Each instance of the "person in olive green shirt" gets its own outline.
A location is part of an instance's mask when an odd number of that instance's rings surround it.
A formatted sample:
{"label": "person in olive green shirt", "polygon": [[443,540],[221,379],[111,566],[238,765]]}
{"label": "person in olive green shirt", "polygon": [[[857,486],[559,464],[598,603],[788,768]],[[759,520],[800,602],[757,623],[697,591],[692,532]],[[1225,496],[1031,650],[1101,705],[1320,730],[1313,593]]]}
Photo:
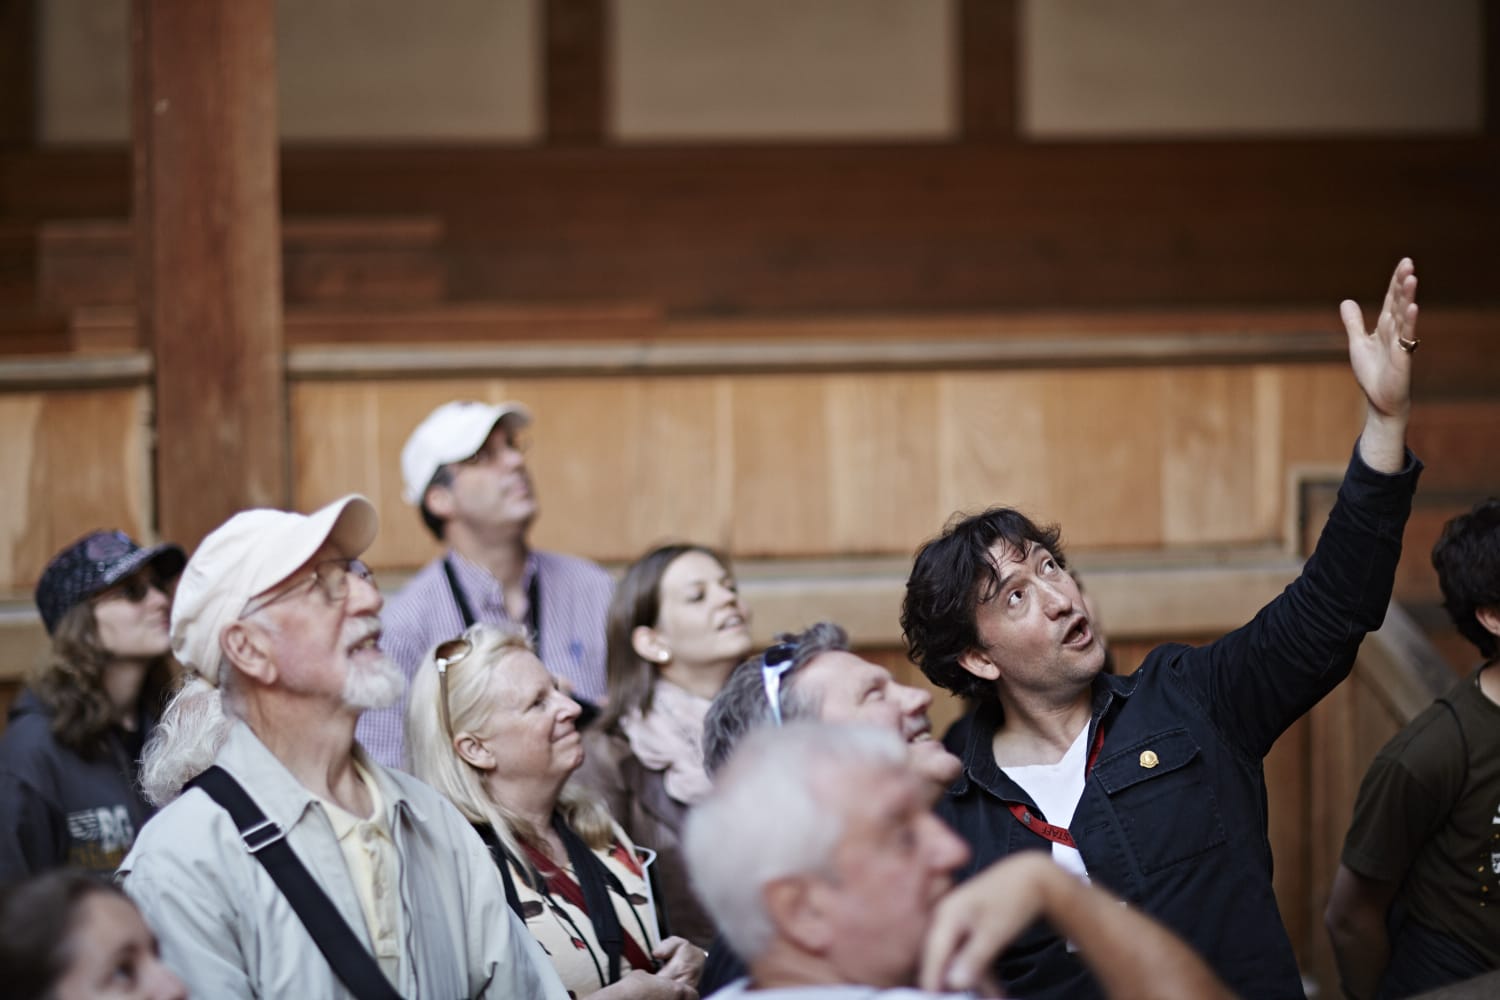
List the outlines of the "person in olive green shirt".
{"label": "person in olive green shirt", "polygon": [[1362,784],[1325,915],[1347,996],[1357,999],[1406,997],[1500,968],[1500,658],[1500,499],[1490,498],[1447,524],[1432,553],[1448,611],[1459,631],[1479,648],[1487,662],[1402,729],[1377,755]]}

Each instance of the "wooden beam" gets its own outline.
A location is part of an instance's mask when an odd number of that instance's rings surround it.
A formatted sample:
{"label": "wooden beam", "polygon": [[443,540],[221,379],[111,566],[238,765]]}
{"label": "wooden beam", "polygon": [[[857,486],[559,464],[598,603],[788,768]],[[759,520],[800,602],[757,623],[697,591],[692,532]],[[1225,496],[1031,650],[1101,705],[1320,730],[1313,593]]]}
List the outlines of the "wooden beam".
{"label": "wooden beam", "polygon": [[1483,125],[1485,134],[1491,137],[1500,137],[1500,4],[1489,2],[1480,4],[1481,14],[1483,75],[1482,79]]}
{"label": "wooden beam", "polygon": [[963,140],[973,142],[1012,141],[1016,139],[1019,125],[1020,73],[1019,14],[1017,0],[959,0],[959,20],[958,29],[960,122]]}
{"label": "wooden beam", "polygon": [[0,148],[30,148],[36,145],[38,124],[37,107],[38,39],[37,8],[35,0],[0,0]]}
{"label": "wooden beam", "polygon": [[161,534],[189,548],[232,513],[247,506],[280,506],[288,499],[286,406],[282,350],[274,0],[133,0],[133,48],[137,316],[155,356],[157,514]]}
{"label": "wooden beam", "polygon": [[548,145],[582,146],[599,145],[604,141],[606,129],[606,49],[608,29],[605,0],[546,0],[543,6],[545,47],[545,132]]}
{"label": "wooden beam", "polygon": [[[449,297],[530,304],[649,302],[672,316],[1236,305],[1329,305],[1353,294],[1371,309],[1396,258],[1410,253],[1424,274],[1424,307],[1496,303],[1500,246],[1475,219],[1500,218],[1500,143],[1482,137],[1238,141],[807,146],[523,148],[356,147],[287,149],[283,157],[283,207],[288,215],[422,213],[443,220]],[[101,153],[45,150],[0,156],[0,212],[18,220],[124,213],[126,157]]]}

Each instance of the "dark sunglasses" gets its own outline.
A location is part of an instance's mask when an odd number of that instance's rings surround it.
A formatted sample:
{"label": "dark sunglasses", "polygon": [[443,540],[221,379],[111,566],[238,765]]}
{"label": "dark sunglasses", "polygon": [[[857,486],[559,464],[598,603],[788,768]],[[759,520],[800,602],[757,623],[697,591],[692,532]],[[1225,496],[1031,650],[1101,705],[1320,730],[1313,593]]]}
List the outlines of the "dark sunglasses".
{"label": "dark sunglasses", "polygon": [[783,721],[780,700],[782,678],[794,666],[797,647],[792,643],[779,643],[767,649],[762,659],[761,672],[766,695],[775,726],[781,726]]}
{"label": "dark sunglasses", "polygon": [[156,590],[170,597],[170,584],[151,574],[136,574],[120,582],[100,593],[97,598],[101,600],[116,597],[120,597],[131,603],[141,603],[148,597],[151,590]]}
{"label": "dark sunglasses", "polygon": [[452,723],[449,701],[448,668],[462,660],[473,651],[473,647],[468,638],[462,636],[440,643],[434,650],[435,666],[439,678],[440,694],[440,711],[445,729],[451,742],[455,735]]}

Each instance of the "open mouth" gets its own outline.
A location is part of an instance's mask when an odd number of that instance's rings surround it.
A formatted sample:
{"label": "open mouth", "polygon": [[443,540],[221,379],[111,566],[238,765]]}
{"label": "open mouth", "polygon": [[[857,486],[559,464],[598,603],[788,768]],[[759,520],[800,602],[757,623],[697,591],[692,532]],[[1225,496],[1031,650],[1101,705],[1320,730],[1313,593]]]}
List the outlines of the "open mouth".
{"label": "open mouth", "polygon": [[717,626],[717,631],[728,631],[734,629],[746,627],[747,623],[745,617],[741,614],[736,612],[729,615]]}
{"label": "open mouth", "polygon": [[1092,634],[1088,618],[1080,616],[1070,626],[1064,635],[1062,645],[1072,647],[1080,647],[1088,645],[1092,640]]}
{"label": "open mouth", "polygon": [[378,650],[378,645],[381,634],[379,631],[373,631],[348,647],[348,652],[352,654]]}

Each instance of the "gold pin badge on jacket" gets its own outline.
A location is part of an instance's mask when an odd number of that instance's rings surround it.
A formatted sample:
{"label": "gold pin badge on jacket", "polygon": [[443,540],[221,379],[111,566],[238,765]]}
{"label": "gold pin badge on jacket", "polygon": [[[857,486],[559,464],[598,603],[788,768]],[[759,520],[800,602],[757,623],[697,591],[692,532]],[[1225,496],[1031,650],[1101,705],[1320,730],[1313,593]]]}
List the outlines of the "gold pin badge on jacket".
{"label": "gold pin badge on jacket", "polygon": [[1140,754],[1139,761],[1141,767],[1148,769],[1156,767],[1159,762],[1159,757],[1154,751],[1146,750]]}

